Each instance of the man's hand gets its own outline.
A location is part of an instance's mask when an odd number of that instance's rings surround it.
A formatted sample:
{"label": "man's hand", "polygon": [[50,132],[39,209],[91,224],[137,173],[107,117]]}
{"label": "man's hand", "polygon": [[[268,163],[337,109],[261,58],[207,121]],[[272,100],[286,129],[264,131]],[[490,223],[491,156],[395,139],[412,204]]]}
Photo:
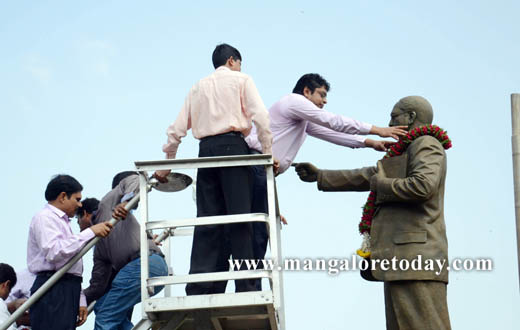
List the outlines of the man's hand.
{"label": "man's hand", "polygon": [[366,146],[372,148],[377,151],[385,151],[392,145],[396,143],[391,141],[377,140],[378,141],[370,139],[367,138],[364,143],[365,143]]}
{"label": "man's hand", "polygon": [[[22,305],[28,300],[25,298],[19,298],[7,304],[7,307],[10,314],[12,314]],[[25,325],[30,327],[30,323],[29,310],[26,310],[16,321],[16,325],[19,326]]]}
{"label": "man's hand", "polygon": [[317,181],[317,177],[318,175],[319,169],[312,164],[310,163],[298,163],[295,169],[298,175],[302,181],[309,182],[313,182]]}
{"label": "man's hand", "polygon": [[27,299],[25,298],[20,298],[18,299],[17,299],[8,303],[7,302],[7,306],[9,313],[13,314]]}
{"label": "man's hand", "polygon": [[90,227],[90,229],[94,232],[95,236],[102,237],[107,237],[110,232],[112,228],[112,225],[108,222],[101,222],[103,223],[99,223]]}
{"label": "man's hand", "polygon": [[87,307],[80,306],[79,309],[77,323],[76,322],[77,328],[85,323],[88,316],[88,311]]}
{"label": "man's hand", "polygon": [[373,125],[369,133],[377,135],[381,137],[391,137],[397,140],[398,140],[400,136],[405,136],[408,132],[408,127],[406,126],[381,127],[374,126]]}
{"label": "man's hand", "polygon": [[119,204],[114,208],[112,216],[113,218],[119,220],[123,220],[127,218],[128,212],[125,208],[127,202],[124,202]]}
{"label": "man's hand", "polygon": [[286,219],[283,215],[280,214],[280,220],[284,225],[288,225],[288,223]]}
{"label": "man's hand", "polygon": [[275,158],[273,158],[273,168],[275,175],[277,175],[279,171],[280,167],[280,161]]}
{"label": "man's hand", "polygon": [[155,172],[152,177],[156,178],[160,183],[165,183],[169,180],[167,178],[168,174],[170,174],[171,170],[159,170]]}

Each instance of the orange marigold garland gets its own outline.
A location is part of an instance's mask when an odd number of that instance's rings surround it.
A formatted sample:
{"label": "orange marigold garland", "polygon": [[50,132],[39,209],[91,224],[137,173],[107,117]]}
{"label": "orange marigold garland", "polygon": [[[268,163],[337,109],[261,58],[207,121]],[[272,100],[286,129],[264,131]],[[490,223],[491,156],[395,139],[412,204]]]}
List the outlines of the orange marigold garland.
{"label": "orange marigold garland", "polygon": [[[452,143],[448,136],[446,131],[435,125],[425,125],[416,128],[409,131],[408,134],[400,138],[396,143],[389,147],[384,158],[388,158],[402,155],[409,145],[417,138],[421,136],[428,135],[435,137],[442,145],[446,150],[452,147]],[[363,236],[363,240],[361,248],[357,250],[357,254],[364,258],[369,257],[371,253],[370,242],[370,231],[375,208],[376,193],[372,191],[369,194],[367,201],[363,207],[363,211],[360,223],[359,224],[359,233]]]}

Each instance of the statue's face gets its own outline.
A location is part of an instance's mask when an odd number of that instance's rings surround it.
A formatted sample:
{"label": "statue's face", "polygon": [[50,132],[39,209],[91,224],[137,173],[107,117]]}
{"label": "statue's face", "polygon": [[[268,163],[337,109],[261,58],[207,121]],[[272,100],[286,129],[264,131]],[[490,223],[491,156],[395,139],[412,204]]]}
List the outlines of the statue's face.
{"label": "statue's face", "polygon": [[400,108],[399,108],[397,104],[393,109],[391,113],[391,119],[389,123],[389,126],[409,126],[413,123],[413,119],[410,112],[409,111],[405,111]]}

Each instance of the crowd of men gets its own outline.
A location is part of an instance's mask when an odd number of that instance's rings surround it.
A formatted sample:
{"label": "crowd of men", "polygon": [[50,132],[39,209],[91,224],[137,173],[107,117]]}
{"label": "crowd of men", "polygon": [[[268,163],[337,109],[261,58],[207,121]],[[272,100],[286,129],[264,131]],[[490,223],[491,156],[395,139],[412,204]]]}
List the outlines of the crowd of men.
{"label": "crowd of men", "polygon": [[[0,265],[0,324],[33,293],[96,236],[103,238],[95,246],[92,274],[89,287],[82,289],[83,264],[81,259],[10,328],[30,326],[34,329],[75,329],[87,320],[87,305],[95,301],[95,329],[132,329],[131,317],[134,305],[140,301],[140,236],[139,223],[125,207],[126,203],[140,191],[137,172],[121,172],[114,176],[111,190],[99,201],[92,198],[82,200],[82,186],[73,176],[61,174],[52,178],[45,191],[46,206],[33,217],[29,230],[27,252],[27,269],[17,273],[7,264]],[[175,158],[181,140],[191,128],[194,137],[200,140],[198,157],[241,155],[261,153],[273,155],[275,172],[279,175],[289,168],[308,135],[339,145],[351,148],[368,147],[378,151],[385,151],[395,142],[369,139],[366,134],[397,139],[419,124],[431,124],[433,113],[426,100],[416,97],[419,102],[402,101],[402,117],[387,127],[379,127],[324,110],[330,85],[320,74],[306,74],[298,79],[292,92],[280,99],[267,110],[251,77],[241,72],[242,56],[237,49],[227,44],[216,46],[212,56],[215,71],[195,84],[191,89],[177,118],[167,129],[167,142],[162,149],[169,160]],[[263,166],[198,169],[196,184],[197,217],[250,213],[267,213],[266,171]],[[447,274],[437,278],[409,276],[381,276],[377,279],[385,282],[385,296],[387,300],[387,329],[450,329],[446,303]],[[228,259],[264,259],[269,238],[264,222],[195,226],[189,274],[225,271],[229,268]],[[381,185],[370,183],[378,178],[391,186],[385,189],[385,194],[401,193],[412,185],[412,178],[397,188],[393,186],[400,183],[373,168],[368,173],[330,172],[320,170],[310,164],[303,164],[296,168],[303,181],[317,182],[320,190],[350,190],[359,191],[383,189]],[[164,276],[169,273],[160,248],[148,237],[150,276]],[[186,295],[225,293],[227,281],[188,283]],[[257,279],[235,280],[236,292],[261,290],[261,281]],[[406,172],[408,176],[427,175],[435,184],[436,199],[444,186],[443,173]],[[421,200],[392,200],[392,203],[422,203],[432,197],[428,195]],[[158,171],[153,175],[161,182],[166,182],[169,171]],[[78,217],[79,235],[72,232],[70,219]],[[108,221],[112,217],[123,220],[113,227]],[[422,215],[420,211],[410,221],[417,223]],[[429,141],[429,149],[438,147],[435,141]],[[402,302],[406,294],[417,299]],[[426,282],[435,284],[417,287],[413,285]],[[443,231],[443,217],[436,224]],[[413,308],[416,312],[410,313],[399,308]],[[433,297],[425,305],[423,296]],[[14,298],[5,305],[10,292]],[[155,295],[163,288],[156,288]]]}

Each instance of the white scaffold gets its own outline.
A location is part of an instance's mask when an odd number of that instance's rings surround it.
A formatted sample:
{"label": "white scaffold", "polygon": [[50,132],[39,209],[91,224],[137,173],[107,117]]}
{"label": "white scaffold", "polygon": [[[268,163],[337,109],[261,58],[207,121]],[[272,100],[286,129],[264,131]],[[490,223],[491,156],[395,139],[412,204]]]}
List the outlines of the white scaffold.
{"label": "white scaffold", "polygon": [[[136,168],[140,175],[141,270],[142,320],[133,328],[139,330],[152,329],[174,329],[187,330],[194,329],[201,330],[213,328],[217,330],[253,329],[258,330],[285,330],[283,287],[283,274],[280,265],[282,260],[280,235],[281,225],[277,202],[272,155],[256,155],[213,157],[152,161],[135,161]],[[148,172],[159,170],[170,170],[241,166],[250,166],[261,165],[266,167],[268,203],[269,214],[260,213],[220,216],[201,217],[189,219],[152,221],[148,215],[148,195],[145,188],[149,185]],[[164,242],[166,261],[171,270],[171,257],[169,252],[170,240],[176,236],[193,235],[193,227],[202,225],[250,222],[265,222],[268,226],[269,240],[272,260],[274,265],[272,269],[234,271],[184,275],[176,275],[172,272],[169,276],[148,278],[149,270],[148,258],[149,252],[147,241],[149,231],[163,229],[162,237],[168,236]],[[255,278],[268,278],[271,290],[233,293],[185,296],[171,296],[170,285],[190,283]],[[166,286],[164,297],[149,297],[155,286]]]}

